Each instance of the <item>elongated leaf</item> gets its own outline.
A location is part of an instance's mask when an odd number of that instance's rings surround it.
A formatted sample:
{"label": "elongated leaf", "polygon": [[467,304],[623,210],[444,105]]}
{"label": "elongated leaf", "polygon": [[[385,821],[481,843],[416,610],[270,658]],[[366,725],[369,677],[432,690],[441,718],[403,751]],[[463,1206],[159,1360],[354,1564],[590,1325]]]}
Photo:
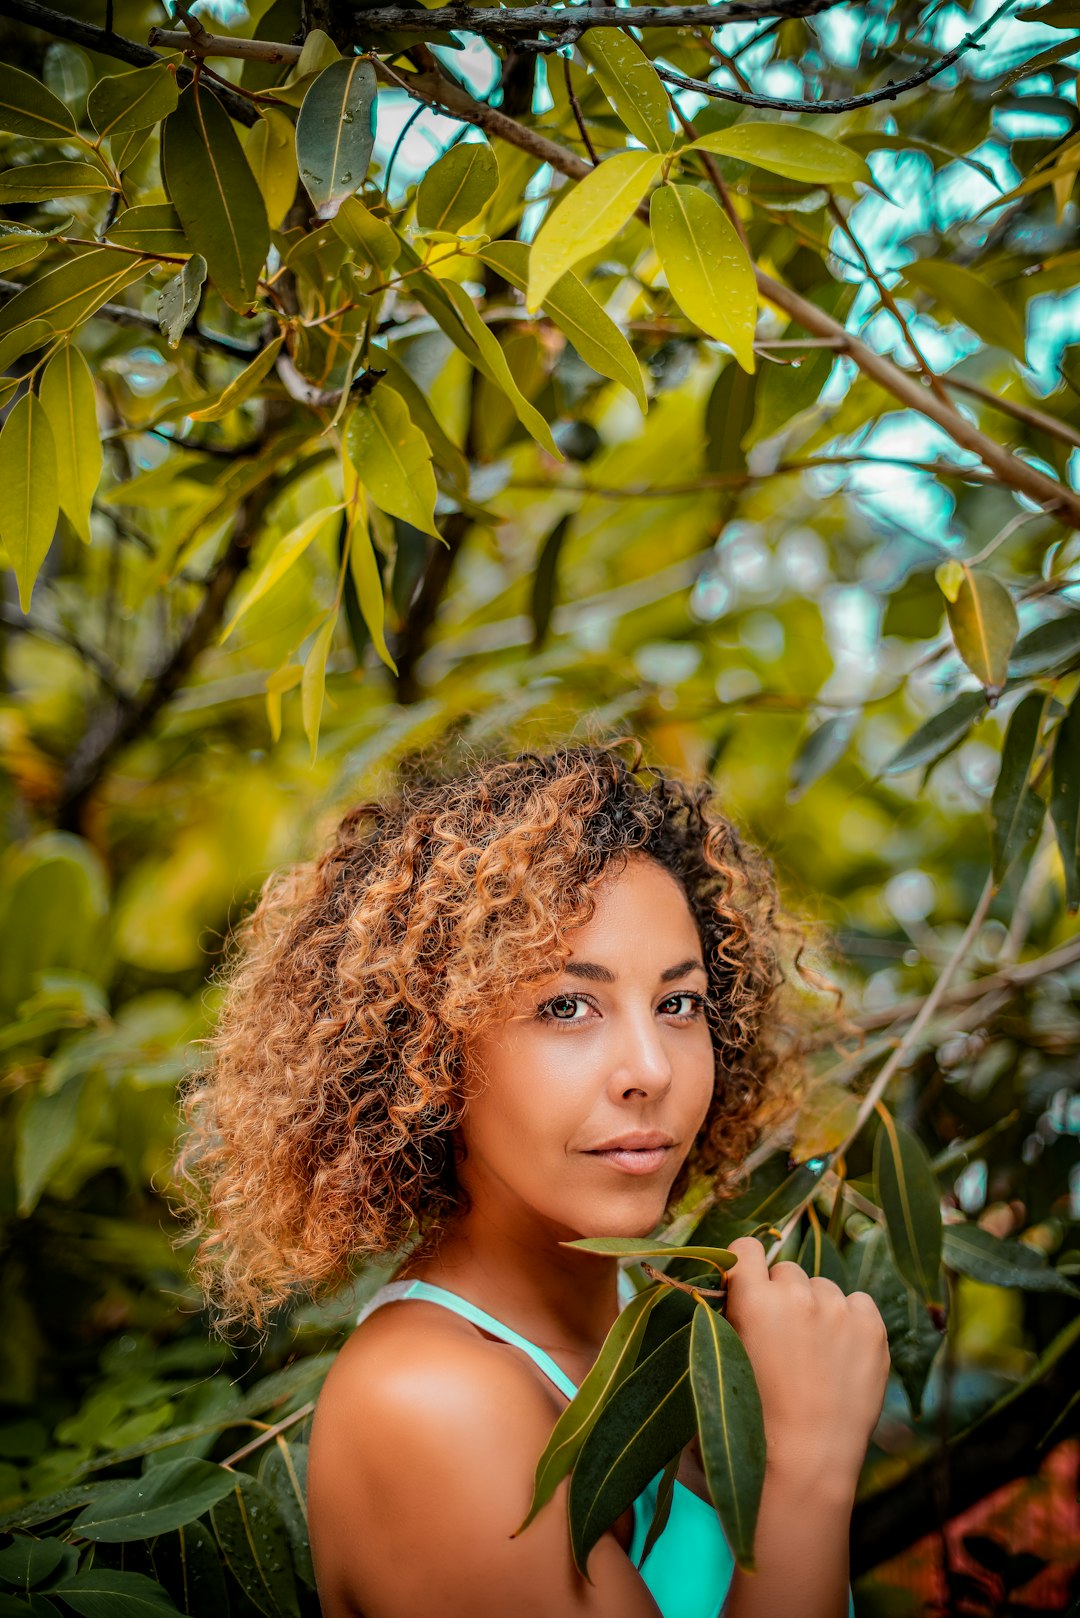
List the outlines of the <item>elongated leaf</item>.
{"label": "elongated leaf", "polygon": [[289,1443],[283,1435],[279,1435],[261,1463],[258,1480],[273,1498],[287,1531],[298,1577],[311,1588],[316,1588],[309,1543],[306,1496],[306,1483],[308,1459],[308,1445],[301,1442]]}
{"label": "elongated leaf", "polygon": [[874,1180],[878,1201],[885,1215],[890,1245],[899,1273],[926,1303],[941,1303],[943,1295],[941,1275],[942,1223],[938,1188],[929,1156],[919,1137],[884,1108],[880,1110],[874,1153]]}
{"label": "elongated leaf", "polygon": [[[753,1172],[749,1186],[740,1196],[707,1212],[692,1232],[692,1240],[697,1243],[720,1245],[757,1229],[781,1226],[792,1211],[808,1197],[825,1172],[824,1160],[812,1166],[807,1162],[789,1173],[787,1153],[775,1153]],[[685,1266],[669,1271],[682,1279],[687,1279]]]}
{"label": "elongated leaf", "polygon": [[528,1513],[514,1533],[521,1533],[550,1498],[561,1480],[572,1467],[603,1406],[634,1367],[650,1313],[663,1294],[664,1287],[655,1286],[640,1293],[621,1310],[589,1372],[571,1402],[562,1413],[537,1464],[532,1499]]}
{"label": "elongated leaf", "polygon": [[184,1613],[204,1618],[229,1618],[229,1604],[222,1565],[215,1540],[206,1526],[196,1522],[184,1525],[172,1534],[158,1536],[153,1549],[155,1571],[163,1586]]}
{"label": "elongated leaf", "polygon": [[1050,809],[1063,866],[1067,909],[1073,914],[1080,906],[1080,691],[1078,691],[1056,730],[1052,766]]}
{"label": "elongated leaf", "polygon": [[105,1543],[125,1543],[144,1539],[174,1530],[196,1519],[235,1489],[236,1475],[207,1461],[188,1456],[162,1463],[99,1503],[91,1503],[78,1517],[73,1527],[75,1533],[89,1540]]}
{"label": "elongated leaf", "polygon": [[168,281],[159,295],[157,311],[159,324],[171,347],[177,347],[186,328],[197,312],[207,272],[206,260],[196,252],[184,265],[178,273]]}
{"label": "elongated leaf", "polygon": [[59,509],[57,464],[54,437],[45,408],[39,398],[28,391],[13,405],[0,431],[0,534],[17,580],[21,609],[27,613],[35,581],[53,540]]}
{"label": "elongated leaf", "polygon": [[578,50],[589,65],[617,116],[631,134],[645,146],[657,152],[669,152],[674,144],[670,104],[667,93],[651,62],[631,36],[620,29],[603,28],[587,31],[578,42]]}
{"label": "elongated leaf", "polygon": [[44,252],[48,245],[47,239],[33,235],[15,235],[5,233],[0,239],[0,273],[6,275],[9,271],[27,263],[32,262]]}
{"label": "elongated leaf", "polygon": [[585,1574],[588,1555],[599,1538],[692,1437],[696,1419],[689,1367],[690,1324],[673,1333],[621,1383],[600,1413],[587,1436],[571,1476],[568,1505],[572,1550],[576,1567]]}
{"label": "elongated leaf", "polygon": [[764,1479],[766,1448],[761,1402],[749,1357],[736,1331],[723,1316],[700,1301],[695,1307],[690,1344],[690,1374],[705,1473],[711,1497],[738,1566],[750,1571],[755,1567],[753,1552],[754,1532]]}
{"label": "elongated leaf", "polygon": [[0,63],[0,129],[15,134],[33,137],[41,140],[70,138],[76,131],[75,121],[65,102],[36,78],[10,65]]}
{"label": "elongated leaf", "polygon": [[89,163],[77,161],[59,161],[50,163],[18,165],[0,173],[0,205],[24,202],[39,202],[69,195],[112,192],[115,188],[103,170]]}
{"label": "elongated leaf", "polygon": [[317,77],[305,95],[296,128],[296,151],[300,176],[320,219],[333,218],[343,200],[358,190],[366,177],[373,144],[377,83],[373,64],[365,58],[351,57],[332,62]]}
{"label": "elongated leaf", "polygon": [[58,1570],[62,1570],[61,1577],[71,1575],[77,1566],[78,1557],[74,1547],[55,1539],[40,1540],[26,1536],[17,1536],[9,1547],[0,1552],[0,1580],[7,1584],[26,1591],[57,1577]]}
{"label": "elongated leaf", "polygon": [[637,1568],[641,1570],[668,1522],[673,1501],[675,1483],[681,1460],[681,1455],[674,1455],[664,1468],[658,1488],[653,1518],[648,1529]]}
{"label": "elongated leaf", "polygon": [[938,761],[964,738],[977,719],[986,712],[986,699],[981,693],[963,693],[939,712],[926,721],[881,768],[879,773],[884,776],[895,774],[914,767]]}
{"label": "elongated leaf", "polygon": [[912,287],[926,292],[953,317],[966,325],[989,345],[1006,347],[1023,364],[1025,360],[1025,331],[1013,307],[1000,292],[976,272],[943,258],[917,261],[904,267],[903,276]]}
{"label": "elongated leaf", "polygon": [[1003,584],[991,574],[963,568],[959,587],[953,600],[946,594],[946,610],[957,651],[967,666],[990,693],[998,693],[1003,686],[1008,674],[1009,657],[1018,632],[1018,619],[1010,594]]}
{"label": "elongated leaf", "polygon": [[18,1118],[15,1151],[18,1210],[23,1218],[32,1213],[52,1176],[70,1155],[78,1140],[80,1103],[86,1086],[86,1075],[76,1075],[54,1094],[38,1088],[25,1105]]}
{"label": "elongated leaf", "polygon": [[45,320],[55,333],[70,331],[121,290],[144,276],[151,266],[127,253],[108,248],[93,248],[45,273],[0,307],[0,336],[34,320]]}
{"label": "elongated leaf", "polygon": [[[644,413],[648,405],[641,365],[622,332],[573,271],[567,271],[551,287],[543,300],[543,307],[570,341],[581,358],[600,374],[621,383],[630,390]],[[479,250],[478,257],[498,270],[508,282],[523,291],[527,290],[529,253],[528,244],[498,240]]]}
{"label": "elongated leaf", "polygon": [[527,306],[531,313],[537,309],[559,277],[585,257],[605,246],[629,219],[662,166],[662,155],[634,151],[619,153],[601,163],[573,187],[544,220],[530,249]]}
{"label": "elongated leaf", "polygon": [[397,666],[386,645],[384,625],[385,617],[385,604],[382,579],[374,552],[366,517],[361,511],[358,500],[353,506],[350,523],[349,567],[363,619],[379,657],[396,675]]}
{"label": "elongated leaf", "polygon": [[88,114],[99,136],[103,138],[147,128],[160,122],[175,110],[179,94],[175,74],[163,63],[99,79],[90,91],[87,103]]}
{"label": "elongated leaf", "polygon": [[316,635],[304,664],[301,686],[301,707],[303,727],[310,745],[312,762],[316,760],[325,688],[326,664],[332,642],[337,619],[335,612],[323,624]]}
{"label": "elongated leaf", "polygon": [[486,141],[461,142],[446,152],[425,173],[417,193],[416,206],[417,224],[424,230],[459,231],[480,214],[498,185],[499,171],[494,151]]}
{"label": "elongated leaf", "polygon": [[821,1276],[833,1281],[845,1291],[849,1290],[847,1274],[842,1257],[834,1241],[818,1223],[814,1223],[807,1232],[800,1249],[797,1261],[807,1274],[813,1277]]}
{"label": "elongated leaf", "polygon": [[858,152],[817,132],[791,124],[756,120],[706,134],[693,141],[688,148],[736,158],[798,182],[831,186],[848,185],[855,181],[872,182],[872,175],[865,160]]}
{"label": "elongated leaf", "polygon": [[228,385],[218,399],[211,404],[190,412],[191,420],[218,421],[239,407],[255,394],[264,380],[269,374],[283,345],[285,335],[283,331],[267,345]]}
{"label": "elongated leaf", "polygon": [[249,134],[245,149],[246,155],[262,196],[271,230],[279,229],[295,197],[298,175],[295,128],[291,119],[277,108],[262,107],[258,121]]}
{"label": "elongated leaf", "polygon": [[341,504],[319,509],[307,517],[279,542],[266,563],[240,601],[220,639],[226,639],[242,616],[276,584],[299,558],[329,521],[341,511]]}
{"label": "elongated leaf", "polygon": [[1080,657],[1080,613],[1074,610],[1033,629],[1018,639],[1011,654],[1009,666],[1010,675],[1023,677],[1062,673],[1074,666]]}
{"label": "elongated leaf", "polygon": [[51,1593],[83,1618],[176,1618],[178,1610],[163,1588],[154,1581],[138,1573],[93,1568],[62,1583]]}
{"label": "elongated leaf", "polygon": [[448,280],[443,287],[481,357],[483,370],[509,400],[516,416],[533,438],[551,455],[560,462],[564,458],[553,437],[547,421],[527,400],[517,386],[499,341],[481,318],[471,298],[462,285]]}
{"label": "elongated leaf", "polygon": [[214,285],[229,305],[242,312],[252,305],[269,243],[269,230],[263,198],[231,122],[217,98],[202,84],[194,83],[182,92],[175,111],[164,121],[161,142],[165,186],[191,247],[205,258]]}
{"label": "elongated leaf", "polygon": [[252,1477],[241,1474],[234,1492],[212,1508],[211,1516],[218,1543],[231,1572],[247,1596],[267,1618],[299,1618],[300,1609],[285,1525],[270,1493]]}
{"label": "elongated leaf", "polygon": [[382,350],[374,344],[371,351],[374,368],[386,368],[388,384],[405,399],[410,416],[426,437],[431,447],[433,460],[446,474],[454,486],[463,493],[467,491],[469,482],[468,466],[462,451],[447,435],[419,386],[391,349]]}
{"label": "elongated leaf", "polygon": [[177,214],[171,203],[137,205],[123,211],[109,230],[108,240],[127,246],[140,248],[151,254],[177,255],[191,252],[191,248]]}
{"label": "elongated leaf", "polygon": [[1001,1239],[973,1224],[945,1226],[943,1255],[945,1265],[959,1273],[984,1283],[1030,1291],[1059,1292],[1080,1298],[1080,1289],[1064,1274],[1049,1266],[1044,1255],[1039,1249],[1019,1241]]}
{"label": "elongated leaf", "polygon": [[48,363],[41,382],[40,397],[52,430],[59,464],[64,468],[58,491],[61,508],[84,541],[90,543],[90,511],[101,473],[103,455],[97,415],[95,389],[89,366],[79,349],[72,342],[63,345]]}
{"label": "elongated leaf", "polygon": [[850,710],[844,713],[831,716],[811,730],[801,743],[792,763],[790,775],[789,801],[794,801],[838,762],[846,752],[859,717],[858,710]]}
{"label": "elongated leaf", "polygon": [[361,481],[379,508],[429,534],[438,535],[434,519],[434,506],[437,492],[428,442],[412,421],[403,399],[383,382],[357,403],[346,428],[347,451]]}
{"label": "elongated leaf", "polygon": [[1022,699],[1011,716],[1004,741],[998,776],[991,802],[992,832],[992,868],[995,885],[999,886],[1013,861],[1039,829],[1045,810],[1045,803],[1027,784],[1038,743],[1047,701],[1046,693],[1032,692]]}
{"label": "elongated leaf", "polygon": [[[386,221],[378,218],[356,197],[349,197],[342,202],[333,220],[334,229],[354,255],[358,255],[382,273],[393,266],[403,248],[403,241]],[[420,263],[417,255],[415,262]]]}
{"label": "elongated leaf", "polygon": [[631,1238],[615,1237],[590,1237],[561,1242],[560,1245],[592,1253],[627,1258],[698,1259],[720,1272],[731,1268],[737,1263],[737,1256],[727,1250],[710,1246],[675,1245]]}
{"label": "elongated leaf", "polygon": [[737,234],[718,203],[695,186],[664,184],[654,192],[650,206],[650,220],[655,248],[662,264],[672,296],[687,317],[705,333],[730,347],[741,367],[749,373],[755,370],[753,343],[757,305],[757,291],[753,268]]}
{"label": "elongated leaf", "polygon": [[903,1383],[914,1416],[918,1418],[922,1411],[922,1399],[931,1366],[941,1347],[943,1338],[923,1303],[894,1267],[885,1231],[875,1228],[851,1246],[847,1255],[850,1291],[867,1291],[877,1304],[886,1326],[892,1363]]}

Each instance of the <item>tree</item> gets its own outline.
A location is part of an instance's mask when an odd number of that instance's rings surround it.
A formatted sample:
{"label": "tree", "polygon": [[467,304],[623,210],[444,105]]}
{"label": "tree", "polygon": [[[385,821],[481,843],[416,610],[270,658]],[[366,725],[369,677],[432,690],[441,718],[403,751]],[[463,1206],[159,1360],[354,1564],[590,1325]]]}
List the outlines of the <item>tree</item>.
{"label": "tree", "polygon": [[[0,1578],[73,1607],[93,1588],[211,1612],[227,1580],[236,1610],[308,1611],[310,1575],[301,1526],[303,1418],[349,1307],[300,1312],[301,1354],[287,1369],[289,1325],[208,1380],[204,1322],[179,1318],[170,1291],[182,1286],[149,1185],[167,1161],[172,1089],[206,1016],[201,989],[228,921],[269,866],[299,848],[311,811],[448,731],[565,732],[583,709],[635,726],[676,767],[708,768],[797,891],[838,925],[857,1033],[837,1066],[826,1050],[793,1136],[768,1141],[742,1204],[688,1209],[669,1239],[715,1249],[741,1229],[776,1226],[785,1255],[875,1292],[909,1408],[909,1474],[866,1493],[856,1516],[856,1565],[865,1569],[936,1521],[922,1453],[943,1420],[956,1510],[1075,1430],[1076,1102],[1080,797],[1075,451],[1080,379],[1060,323],[1074,288],[1077,9],[1061,0],[1025,7],[852,6],[837,0],[620,8],[350,7],[282,1],[218,34],[182,4],[162,29],[132,0],[116,0],[102,27],[25,0],[0,0],[8,24],[0,100],[10,166],[0,178],[0,350],[4,363],[0,535],[18,593],[7,604],[5,1009],[12,1135],[3,1290],[24,1329],[9,1354],[8,1526],[42,1536],[0,1552]],[[606,1383],[594,1444],[627,1421],[634,1357],[699,1320],[696,1376],[708,1379],[709,1274],[685,1255],[656,1272],[665,1297]],[[36,1391],[57,1422],[29,1431],[19,1409]],[[445,148],[425,164],[406,131],[414,120]],[[971,1326],[999,1310],[988,1364]],[[264,1526],[257,1547],[237,1536],[242,1506]],[[44,1258],[57,1276],[43,1295],[29,1284]]]}

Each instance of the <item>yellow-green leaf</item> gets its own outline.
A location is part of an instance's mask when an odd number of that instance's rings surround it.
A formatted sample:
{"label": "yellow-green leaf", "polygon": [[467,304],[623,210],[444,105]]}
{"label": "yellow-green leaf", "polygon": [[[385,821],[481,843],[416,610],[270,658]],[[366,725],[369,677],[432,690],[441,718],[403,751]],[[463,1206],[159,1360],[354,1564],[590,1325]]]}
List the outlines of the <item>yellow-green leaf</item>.
{"label": "yellow-green leaf", "polygon": [[831,186],[848,185],[857,180],[872,184],[872,175],[864,158],[857,152],[828,137],[797,125],[765,121],[753,121],[709,133],[693,141],[687,150],[702,150],[717,155],[730,156],[798,182]]}
{"label": "yellow-green leaf", "polygon": [[1000,691],[1007,677],[1010,655],[1018,633],[1018,617],[1011,597],[1005,586],[991,574],[965,569],[955,600],[946,599],[946,610],[956,649],[965,664],[988,690]]}
{"label": "yellow-green leaf", "polygon": [[965,568],[957,559],[953,558],[939,564],[935,569],[935,579],[947,601],[955,604],[965,577]]}
{"label": "yellow-green leaf", "polygon": [[298,665],[287,663],[268,677],[266,684],[266,698],[268,721],[271,733],[272,740],[275,744],[280,739],[282,716],[282,694],[300,684],[303,676],[303,668]]}
{"label": "yellow-green leaf", "polygon": [[695,186],[664,184],[651,197],[650,220],[654,241],[673,299],[692,322],[706,334],[728,345],[742,369],[751,374],[755,368],[753,344],[757,305],[757,291],[753,267],[737,233],[717,202]]}
{"label": "yellow-green leaf", "polygon": [[304,664],[301,686],[301,708],[303,727],[310,744],[312,763],[316,759],[325,688],[326,664],[337,620],[335,611],[327,619],[316,635]]}
{"label": "yellow-green leaf", "polygon": [[737,1564],[748,1572],[754,1569],[754,1531],[764,1481],[766,1446],[761,1402],[751,1362],[737,1332],[724,1317],[700,1300],[694,1309],[690,1347],[690,1376],[708,1490]]}
{"label": "yellow-green leaf", "polygon": [[149,254],[178,255],[191,253],[191,248],[177,214],[171,203],[137,205],[124,210],[110,228],[108,234],[109,241],[143,250]]}
{"label": "yellow-green leaf", "polygon": [[285,575],[330,520],[336,517],[343,508],[341,504],[321,508],[307,517],[279,541],[268,559],[240,601],[221,636],[222,642],[228,637],[241,617]]}
{"label": "yellow-green leaf", "polygon": [[292,120],[278,108],[261,107],[259,119],[249,134],[245,149],[247,158],[262,195],[271,231],[279,229],[295,197],[298,177],[295,143],[295,130]]}
{"label": "yellow-green leaf", "polygon": [[131,254],[104,247],[91,249],[47,272],[0,307],[0,336],[32,320],[45,320],[56,334],[71,330],[122,289],[144,276],[151,267],[150,262],[132,258]]}
{"label": "yellow-green leaf", "polygon": [[414,425],[402,397],[384,382],[356,404],[345,432],[348,454],[364,487],[382,510],[427,533],[439,537],[433,514],[437,490],[431,463],[431,449],[421,430]]}
{"label": "yellow-green leaf", "polygon": [[341,204],[333,220],[333,229],[354,255],[358,254],[384,273],[394,264],[401,250],[402,243],[389,224],[373,215],[357,197],[348,197]]}
{"label": "yellow-green leaf", "polygon": [[281,333],[272,340],[226,388],[214,403],[190,412],[191,419],[216,422],[241,405],[255,393],[272,368],[284,341],[285,334]]}
{"label": "yellow-green leaf", "polygon": [[43,253],[48,244],[49,239],[31,234],[19,235],[5,233],[0,239],[0,274],[5,274],[9,271],[27,263],[32,262]]}
{"label": "yellow-green leaf", "polygon": [[518,388],[498,340],[480,316],[470,296],[459,283],[448,280],[442,286],[454,305],[463,325],[475,344],[483,361],[483,368],[494,383],[508,398],[519,420],[534,439],[556,459],[562,460],[563,456],[555,442],[549,425],[543,416],[531,405]]}
{"label": "yellow-green leaf", "polygon": [[17,165],[0,172],[0,205],[25,202],[41,202],[68,195],[111,192],[117,189],[101,169],[89,163],[77,161],[59,161],[50,163]]}
{"label": "yellow-green leaf", "polygon": [[[621,383],[630,390],[644,413],[648,405],[641,365],[623,333],[573,271],[567,271],[550,289],[543,301],[543,308],[568,338],[581,358],[600,374]],[[498,240],[482,248],[477,255],[498,270],[508,282],[524,291],[527,286],[529,248],[525,243]]]}
{"label": "yellow-green leaf", "polygon": [[593,1237],[576,1239],[559,1243],[568,1247],[592,1253],[625,1258],[658,1258],[675,1259],[696,1258],[708,1264],[721,1273],[737,1264],[737,1256],[728,1250],[714,1247],[651,1242],[646,1239],[615,1237]]}
{"label": "yellow-green leaf", "polygon": [[178,98],[178,90],[175,75],[162,63],[100,79],[91,89],[87,103],[88,114],[99,136],[103,138],[149,127],[161,121],[175,110]]}
{"label": "yellow-green leaf", "polygon": [[530,249],[527,308],[534,313],[558,278],[582,259],[604,247],[626,223],[663,165],[663,156],[650,152],[624,151],[604,161],[578,182],[545,218]]}
{"label": "yellow-green leaf", "polygon": [[53,539],[59,509],[57,459],[52,430],[43,403],[31,392],[25,393],[11,409],[0,432],[0,535],[16,576],[21,610],[28,613],[34,583]]}
{"label": "yellow-green leaf", "polygon": [[365,513],[361,509],[361,495],[354,503],[350,524],[349,549],[349,566],[363,618],[380,659],[396,674],[397,666],[386,645],[384,624],[385,616],[385,605],[382,580],[371,540]]}
{"label": "yellow-green leaf", "polygon": [[899,1273],[927,1304],[940,1302],[942,1295],[941,1266],[942,1244],[942,1224],[938,1186],[929,1156],[920,1138],[879,1103],[880,1126],[876,1136],[873,1157],[873,1172],[877,1199],[885,1215],[889,1242]]}
{"label": "yellow-green leaf", "polygon": [[480,214],[497,187],[499,175],[495,154],[486,141],[459,143],[441,156],[426,172],[419,187],[416,204],[417,224],[425,231],[441,230],[455,233]]}
{"label": "yellow-green leaf", "polygon": [[69,139],[76,131],[75,120],[65,103],[36,78],[12,66],[0,63],[0,129],[10,133],[42,139]]}
{"label": "yellow-green leaf", "polygon": [[100,478],[103,457],[97,414],[94,384],[89,366],[81,352],[72,342],[63,345],[48,363],[41,382],[40,397],[51,426],[59,462],[64,471],[59,484],[59,505],[82,539],[89,544],[91,537],[89,520],[92,501]]}
{"label": "yellow-green leaf", "polygon": [[200,254],[194,254],[164,286],[157,300],[158,323],[172,348],[178,345],[185,329],[197,312],[207,272],[206,262]]}
{"label": "yellow-green leaf", "polygon": [[320,219],[331,219],[344,199],[357,191],[365,179],[373,145],[377,83],[373,64],[365,58],[356,56],[335,61],[323,69],[306,93],[296,126],[296,152],[300,176]]}
{"label": "yellow-green leaf", "polygon": [[617,28],[600,28],[586,32],[578,42],[578,50],[591,68],[613,110],[631,134],[653,151],[668,153],[674,143],[669,97],[652,63],[629,34]]}
{"label": "yellow-green leaf", "polygon": [[903,268],[903,277],[911,286],[925,292],[952,317],[967,326],[988,345],[1007,348],[1022,364],[1025,360],[1025,333],[1022,318],[1002,293],[974,271],[943,259],[917,261]]}

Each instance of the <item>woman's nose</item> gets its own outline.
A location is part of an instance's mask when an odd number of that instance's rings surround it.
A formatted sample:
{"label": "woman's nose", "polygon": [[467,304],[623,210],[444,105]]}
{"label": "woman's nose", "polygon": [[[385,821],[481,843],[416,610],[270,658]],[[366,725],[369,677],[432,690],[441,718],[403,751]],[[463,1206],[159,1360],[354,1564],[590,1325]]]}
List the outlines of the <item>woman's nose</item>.
{"label": "woman's nose", "polygon": [[619,1097],[625,1097],[636,1091],[645,1098],[652,1099],[664,1094],[671,1086],[673,1075],[670,1058],[663,1034],[651,1011],[641,1016],[628,1016],[625,1023],[620,1047],[611,1071],[610,1085]]}

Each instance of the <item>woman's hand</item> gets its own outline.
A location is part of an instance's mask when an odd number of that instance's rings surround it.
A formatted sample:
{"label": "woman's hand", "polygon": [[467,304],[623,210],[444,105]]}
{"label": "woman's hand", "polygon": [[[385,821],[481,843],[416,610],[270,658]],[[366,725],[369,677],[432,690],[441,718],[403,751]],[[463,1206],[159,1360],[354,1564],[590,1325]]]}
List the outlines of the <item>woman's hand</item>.
{"label": "woman's hand", "polygon": [[739,1237],[728,1245],[739,1261],[727,1274],[726,1316],[738,1334],[751,1360],[761,1398],[767,1450],[767,1470],[786,1479],[819,1484],[824,1477],[852,1498],[869,1441],[881,1411],[890,1363],[885,1324],[869,1293],[845,1293],[831,1279],[811,1277],[795,1262],[781,1262],[768,1269],[763,1245],[754,1237]]}

